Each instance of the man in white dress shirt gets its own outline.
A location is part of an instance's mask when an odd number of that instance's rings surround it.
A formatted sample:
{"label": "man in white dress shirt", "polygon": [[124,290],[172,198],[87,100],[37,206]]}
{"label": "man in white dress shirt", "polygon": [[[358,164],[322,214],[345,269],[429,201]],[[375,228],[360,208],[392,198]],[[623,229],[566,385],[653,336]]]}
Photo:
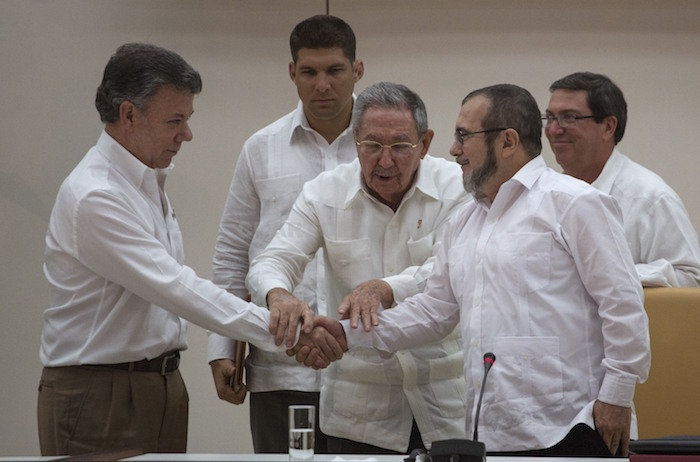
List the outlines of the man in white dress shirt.
{"label": "man in white dress shirt", "polygon": [[[294,306],[295,300],[291,293],[318,249],[323,249],[328,315],[337,319],[339,306],[357,323],[360,316],[366,322],[375,317],[379,305],[386,309],[421,290],[430,271],[442,226],[455,208],[469,199],[459,182],[459,170],[452,162],[427,155],[433,135],[422,100],[404,85],[383,82],[369,87],[358,96],[354,106],[352,124],[357,146],[357,159],[321,175],[305,184],[285,223],[266,249],[253,260],[247,281],[253,300],[276,309],[280,305]],[[320,425],[327,437],[331,453],[406,453],[440,439],[464,437],[465,385],[462,375],[461,340],[456,330],[443,340],[387,359],[370,349],[349,356],[326,371],[322,378]]]}
{"label": "man in white dress shirt", "polygon": [[[345,347],[372,346],[385,354],[439,340],[460,323],[464,345],[464,370],[468,389],[466,430],[470,436],[474,431],[474,416],[480,390],[485,352],[493,352],[496,356],[483,397],[479,435],[489,452],[529,452],[529,454],[597,456],[628,452],[629,438],[637,436],[632,401],[636,383],[646,380],[650,364],[648,321],[643,306],[643,292],[623,233],[621,212],[614,199],[579,180],[547,168],[541,156],[541,122],[538,106],[529,92],[517,86],[504,84],[473,91],[463,100],[451,153],[462,167],[465,187],[476,199],[455,212],[448,223],[425,291],[380,314],[377,325],[368,330],[351,327],[351,322],[317,318],[315,332],[326,326]],[[297,351],[297,359],[305,360],[306,348]]]}
{"label": "man in white dress shirt", "polygon": [[[304,183],[321,173],[353,160],[357,155],[350,125],[354,86],[364,74],[364,63],[356,58],[356,38],[350,26],[340,18],[327,15],[316,15],[296,25],[290,36],[291,61],[289,65],[289,74],[296,87],[300,100],[295,110],[257,132],[246,141],[238,158],[218,233],[213,264],[213,281],[235,295],[245,298],[249,295],[244,282],[250,261],[263,250],[283,223]],[[250,393],[250,426],[255,453],[272,453],[287,452],[288,406],[294,404],[314,404],[319,409],[320,372],[301,366],[283,353],[273,353],[251,345],[247,360],[246,379],[247,389]],[[208,358],[219,398],[234,404],[242,404],[246,395],[246,388],[236,394],[228,384],[236,366],[234,362],[235,341],[213,333],[209,337]],[[317,280],[316,273],[322,274],[321,259],[317,258],[307,268],[302,281],[293,293],[315,312],[325,313],[325,298],[322,278]],[[317,425],[315,439],[315,453],[327,453],[325,437]]]}
{"label": "man in white dress shirt", "polygon": [[616,148],[624,134],[627,118],[627,106],[622,91],[607,76],[586,72],[577,72],[556,81],[550,87],[551,95],[545,118],[545,132],[558,163],[566,173],[587,182],[616,199],[622,209],[625,233],[639,275],[644,287],[696,287],[700,285],[700,247],[697,234],[680,198],[673,189],[656,174],[628,158]]}
{"label": "man in white dress shirt", "polygon": [[[173,167],[171,162],[183,143],[193,138],[188,121],[193,112],[193,97],[201,91],[201,76],[176,53],[151,45],[134,43],[121,45],[105,67],[103,80],[97,91],[96,106],[105,126],[99,140],[60,186],[47,231],[44,270],[49,284],[50,306],[44,313],[40,355],[44,367],[39,387],[38,421],[40,445],[43,456],[135,449],[147,452],[186,452],[189,397],[178,368],[180,351],[187,348],[187,320],[220,334],[244,339],[268,351],[279,351],[289,321],[286,347],[294,342],[299,318],[278,320],[264,308],[252,305],[199,277],[185,264],[182,238],[175,215],[164,190],[165,179]],[[303,313],[305,330],[311,331],[314,318],[309,310]]]}

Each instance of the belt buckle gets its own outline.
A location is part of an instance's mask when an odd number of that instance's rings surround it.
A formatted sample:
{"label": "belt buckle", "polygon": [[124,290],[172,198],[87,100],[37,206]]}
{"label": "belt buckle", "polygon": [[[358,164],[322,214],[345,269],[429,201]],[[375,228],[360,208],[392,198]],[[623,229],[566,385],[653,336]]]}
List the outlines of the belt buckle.
{"label": "belt buckle", "polygon": [[174,353],[163,357],[162,360],[163,358],[161,365],[160,375],[164,376],[166,373],[167,366],[169,360],[173,359],[177,360],[177,356],[178,356],[177,352]]}

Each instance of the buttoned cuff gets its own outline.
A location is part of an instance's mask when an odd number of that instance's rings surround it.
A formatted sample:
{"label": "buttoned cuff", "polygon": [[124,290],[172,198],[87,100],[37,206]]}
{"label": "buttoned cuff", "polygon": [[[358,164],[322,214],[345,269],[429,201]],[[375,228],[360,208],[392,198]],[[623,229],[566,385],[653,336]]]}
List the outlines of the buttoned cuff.
{"label": "buttoned cuff", "polygon": [[235,351],[235,341],[229,338],[212,332],[208,332],[208,363],[215,360],[222,359],[234,359]]}
{"label": "buttoned cuff", "polygon": [[355,347],[365,346],[367,347],[371,346],[371,336],[366,332],[361,327],[353,329],[350,324],[351,321],[348,319],[344,319],[339,321],[345,333],[347,348],[348,346],[348,351]]}
{"label": "buttoned cuff", "polygon": [[599,394],[598,399],[605,403],[625,407],[632,407],[636,383],[636,379],[632,377],[626,377],[614,375],[606,372]]}
{"label": "buttoned cuff", "polygon": [[388,283],[392,288],[394,300],[394,304],[398,304],[402,302],[407,298],[419,292],[419,288],[417,282],[413,277],[405,275],[396,275],[383,278],[381,279]]}

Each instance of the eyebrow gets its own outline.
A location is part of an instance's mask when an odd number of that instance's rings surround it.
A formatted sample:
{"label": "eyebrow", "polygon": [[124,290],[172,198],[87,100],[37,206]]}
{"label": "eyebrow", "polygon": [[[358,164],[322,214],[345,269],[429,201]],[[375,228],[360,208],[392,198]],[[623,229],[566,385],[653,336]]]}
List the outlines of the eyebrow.
{"label": "eyebrow", "polygon": [[[574,114],[582,112],[577,109],[571,109],[567,108],[560,111],[559,110],[559,114],[566,113],[574,113]],[[545,113],[553,114],[553,113],[548,107],[545,111]]]}
{"label": "eyebrow", "polygon": [[299,70],[317,70],[322,69],[320,70],[339,69],[346,69],[349,67],[347,62],[339,61],[323,66],[316,66],[312,64],[299,65]]}
{"label": "eyebrow", "polygon": [[193,115],[195,111],[193,109],[192,112],[188,115],[187,115],[183,113],[176,113],[171,116],[169,118],[176,117],[189,119]]}

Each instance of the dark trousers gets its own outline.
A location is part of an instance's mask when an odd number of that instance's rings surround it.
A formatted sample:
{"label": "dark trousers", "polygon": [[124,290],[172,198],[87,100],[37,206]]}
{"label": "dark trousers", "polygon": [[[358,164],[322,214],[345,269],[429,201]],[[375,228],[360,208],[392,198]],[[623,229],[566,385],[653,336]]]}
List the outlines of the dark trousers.
{"label": "dark trousers", "polygon": [[319,392],[306,392],[286,390],[267,392],[250,392],[250,424],[253,443],[255,453],[287,453],[289,449],[289,430],[288,405],[314,405],[316,409],[316,420],[314,445],[316,454],[327,454],[328,450],[326,436],[321,432],[319,422]]}
{"label": "dark trousers", "polygon": [[413,420],[412,430],[407,451],[403,452],[399,452],[379,447],[364,443],[336,437],[328,435],[328,446],[330,453],[339,454],[409,454],[415,449],[426,449],[415,420]]}
{"label": "dark trousers", "polygon": [[184,382],[178,370],[162,375],[156,372],[133,372],[100,366],[73,366],[67,367],[44,368],[40,379],[37,413],[40,447],[42,456],[83,454],[97,452],[137,449],[143,452],[186,452],[189,398]]}
{"label": "dark trousers", "polygon": [[599,433],[594,429],[583,423],[579,423],[573,427],[565,437],[557,444],[549,448],[534,450],[511,452],[488,452],[489,455],[498,456],[544,456],[567,457],[613,457]]}

